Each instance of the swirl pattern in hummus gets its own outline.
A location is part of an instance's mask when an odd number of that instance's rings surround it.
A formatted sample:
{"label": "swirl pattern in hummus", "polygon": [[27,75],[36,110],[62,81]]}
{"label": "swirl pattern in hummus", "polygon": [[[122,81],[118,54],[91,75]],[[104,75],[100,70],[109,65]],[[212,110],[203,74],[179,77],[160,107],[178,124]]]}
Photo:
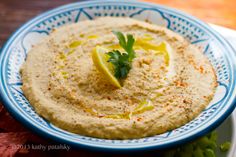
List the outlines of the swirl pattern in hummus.
{"label": "swirl pattern in hummus", "polygon": [[[184,38],[173,32],[165,28],[147,23],[128,18],[119,18],[105,17],[94,20],[81,22],[64,26],[55,30],[43,41],[32,48],[28,54],[26,61],[22,67],[21,71],[23,84],[23,90],[25,95],[35,109],[37,113],[57,126],[66,130],[79,134],[102,138],[115,139],[120,139],[137,138],[155,135],[174,129],[183,125],[195,118],[209,103],[213,97],[217,85],[215,73],[211,65],[205,56],[194,46],[188,43]],[[125,33],[132,34],[136,40],[144,41],[156,45],[164,42],[169,44],[168,53],[168,58],[161,54],[153,50],[148,50],[138,45],[135,47],[136,57],[133,61],[131,69],[126,79],[122,81],[122,88],[114,88],[97,70],[92,61],[91,53],[95,46],[99,45],[113,49],[118,48],[118,39],[111,33],[113,29]],[[144,111],[136,111],[144,103],[149,103],[150,108]]]}

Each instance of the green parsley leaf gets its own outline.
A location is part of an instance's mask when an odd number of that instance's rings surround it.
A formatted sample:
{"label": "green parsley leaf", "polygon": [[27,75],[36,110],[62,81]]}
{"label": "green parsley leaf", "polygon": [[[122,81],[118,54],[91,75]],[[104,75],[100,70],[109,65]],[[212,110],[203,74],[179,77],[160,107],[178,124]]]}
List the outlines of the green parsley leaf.
{"label": "green parsley leaf", "polygon": [[[135,41],[134,37],[130,34],[127,34],[127,37],[125,38],[125,35],[124,37],[123,33],[117,31],[113,31],[113,34],[115,34],[119,41],[120,46],[127,52],[129,56],[129,59],[131,62],[134,57],[135,59],[135,53],[133,49],[133,46]],[[127,40],[125,39],[128,38],[127,39]]]}
{"label": "green parsley leaf", "polygon": [[224,142],[224,143],[220,145],[220,150],[224,152],[228,151],[230,149],[231,143],[228,141]]}
{"label": "green parsley leaf", "polygon": [[114,31],[112,32],[115,34],[119,41],[120,46],[126,51],[126,53],[122,53],[118,50],[112,50],[112,51],[107,53],[110,57],[108,61],[109,62],[111,62],[114,66],[114,76],[119,79],[126,78],[131,68],[131,65],[132,61],[135,57],[135,53],[133,49],[133,46],[135,41],[134,37],[130,34],[129,34],[125,37],[122,32]]}

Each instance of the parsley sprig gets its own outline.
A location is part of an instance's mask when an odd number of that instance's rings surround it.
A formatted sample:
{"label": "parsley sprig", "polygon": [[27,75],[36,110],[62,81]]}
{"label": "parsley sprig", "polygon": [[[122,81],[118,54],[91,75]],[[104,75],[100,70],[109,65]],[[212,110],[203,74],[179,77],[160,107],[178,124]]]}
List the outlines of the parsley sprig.
{"label": "parsley sprig", "polygon": [[118,50],[113,50],[107,53],[110,57],[108,61],[109,62],[111,62],[114,66],[114,75],[117,79],[121,79],[126,78],[131,68],[132,61],[135,57],[135,53],[133,47],[135,41],[134,37],[130,34],[127,34],[125,38],[124,34],[118,31],[113,31],[113,34],[117,37],[119,41],[119,45],[126,51],[126,53],[122,53]]}

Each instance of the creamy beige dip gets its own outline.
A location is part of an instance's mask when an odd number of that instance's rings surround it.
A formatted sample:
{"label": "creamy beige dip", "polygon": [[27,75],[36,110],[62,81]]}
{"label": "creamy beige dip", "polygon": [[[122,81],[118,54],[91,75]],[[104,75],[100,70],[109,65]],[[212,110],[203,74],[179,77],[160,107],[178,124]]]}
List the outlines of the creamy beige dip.
{"label": "creamy beige dip", "polygon": [[[80,22],[64,26],[55,30],[43,41],[32,48],[28,54],[26,61],[23,65],[21,70],[24,93],[38,114],[60,128],[79,134],[102,138],[115,139],[122,139],[137,138],[155,135],[174,129],[183,125],[195,118],[210,102],[214,94],[217,83],[215,74],[211,65],[205,56],[200,51],[181,36],[165,28],[147,23],[128,18],[119,18],[106,17],[93,20]],[[112,34],[112,30],[116,30],[125,33],[131,34],[136,38],[157,45],[164,41],[169,45],[169,51],[168,64],[165,56],[158,53],[153,50],[148,50],[138,45],[135,47],[136,57],[132,63],[132,67],[126,79],[123,80],[121,88],[117,88],[111,85],[95,67],[91,55],[92,50],[96,45],[100,45],[114,49],[118,46],[118,39]],[[137,111],[144,104],[149,104],[150,108]]]}

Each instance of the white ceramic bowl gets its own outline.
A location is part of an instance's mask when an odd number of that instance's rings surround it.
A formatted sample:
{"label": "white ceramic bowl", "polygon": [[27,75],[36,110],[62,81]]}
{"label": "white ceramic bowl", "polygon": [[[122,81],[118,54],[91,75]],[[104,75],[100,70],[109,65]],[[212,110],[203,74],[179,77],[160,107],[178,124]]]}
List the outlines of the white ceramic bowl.
{"label": "white ceramic bowl", "polygon": [[[203,135],[216,127],[226,118],[230,115],[235,106],[235,97],[236,93],[235,86],[236,67],[235,63],[236,57],[233,48],[229,45],[225,39],[213,30],[206,24],[195,18],[179,11],[162,6],[148,3],[132,1],[125,1],[121,0],[117,1],[111,0],[101,1],[93,1],[69,4],[52,10],[42,14],[29,21],[15,32],[7,42],[4,47],[1,54],[0,59],[1,68],[0,73],[0,87],[2,100],[5,106],[12,115],[18,120],[37,133],[60,142],[76,146],[105,150],[140,150],[156,148],[164,148],[180,144]],[[52,29],[67,24],[89,19],[93,19],[102,16],[126,16],[141,20],[147,20],[155,24],[164,26],[183,36],[193,44],[199,47],[208,58],[212,64],[216,72],[219,84],[214,99],[204,111],[195,119],[181,127],[163,134],[139,139],[127,140],[111,140],[95,138],[74,134],[58,128],[38,115],[24,96],[21,89],[22,82],[19,73],[19,68],[24,61],[31,46],[41,40],[50,33]]]}

